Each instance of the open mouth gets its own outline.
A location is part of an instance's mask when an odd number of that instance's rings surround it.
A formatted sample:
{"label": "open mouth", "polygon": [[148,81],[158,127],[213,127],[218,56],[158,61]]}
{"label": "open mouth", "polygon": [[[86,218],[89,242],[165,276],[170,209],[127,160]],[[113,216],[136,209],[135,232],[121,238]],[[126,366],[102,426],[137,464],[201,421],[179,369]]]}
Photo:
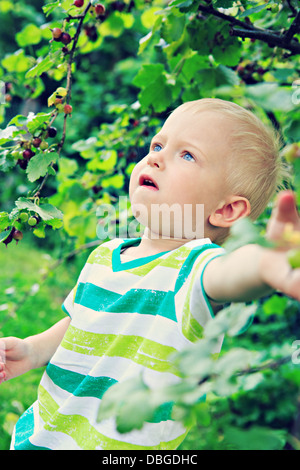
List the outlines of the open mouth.
{"label": "open mouth", "polygon": [[157,183],[150,177],[146,175],[142,175],[139,180],[139,185],[144,187],[148,187],[150,189],[157,190],[159,189]]}

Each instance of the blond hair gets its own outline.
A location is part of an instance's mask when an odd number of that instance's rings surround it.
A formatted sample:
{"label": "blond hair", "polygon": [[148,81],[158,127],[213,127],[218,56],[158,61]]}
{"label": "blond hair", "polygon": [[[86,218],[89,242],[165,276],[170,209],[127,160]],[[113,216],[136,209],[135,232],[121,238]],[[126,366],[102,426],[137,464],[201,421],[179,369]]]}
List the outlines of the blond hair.
{"label": "blond hair", "polygon": [[178,109],[197,112],[208,111],[215,111],[232,122],[232,130],[228,140],[229,144],[228,158],[226,164],[227,175],[225,175],[228,186],[233,194],[247,198],[251,206],[251,213],[249,217],[254,220],[263,212],[269,202],[275,194],[283,185],[282,181],[287,178],[287,173],[280,155],[280,138],[277,132],[270,126],[265,125],[255,114],[232,102],[214,98],[205,98],[181,104]]}

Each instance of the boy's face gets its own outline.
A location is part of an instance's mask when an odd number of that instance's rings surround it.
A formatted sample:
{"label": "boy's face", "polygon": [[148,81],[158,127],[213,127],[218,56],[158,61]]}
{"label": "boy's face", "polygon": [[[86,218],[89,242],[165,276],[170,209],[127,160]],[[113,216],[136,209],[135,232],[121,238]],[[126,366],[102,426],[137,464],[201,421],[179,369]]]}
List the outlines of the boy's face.
{"label": "boy's face", "polygon": [[152,232],[163,236],[188,239],[209,236],[207,232],[209,216],[226,197],[225,174],[225,158],[228,147],[227,143],[230,127],[224,118],[211,111],[205,111],[194,114],[187,110],[177,109],[166,121],[161,130],[152,140],[148,154],[137,164],[131,175],[129,191],[133,214],[141,224],[149,227]]}

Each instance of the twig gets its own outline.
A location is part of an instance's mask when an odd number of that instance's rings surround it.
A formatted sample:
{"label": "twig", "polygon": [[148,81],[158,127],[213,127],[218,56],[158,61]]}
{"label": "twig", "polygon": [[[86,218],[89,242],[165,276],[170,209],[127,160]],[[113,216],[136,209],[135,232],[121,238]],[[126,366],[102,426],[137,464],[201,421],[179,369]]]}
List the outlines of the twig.
{"label": "twig", "polygon": [[248,374],[256,373],[265,370],[273,370],[278,368],[282,365],[287,363],[292,360],[290,355],[279,359],[278,360],[270,361],[260,366],[251,368],[251,367],[245,369],[236,373],[236,376],[240,376]]}
{"label": "twig", "polygon": [[287,0],[287,3],[291,11],[294,16],[297,14],[297,10],[293,5],[291,0]]}
{"label": "twig", "polygon": [[285,34],[283,38],[285,43],[290,43],[294,35],[300,32],[300,12],[299,10],[292,24],[288,30]]}
{"label": "twig", "polygon": [[300,54],[300,44],[293,39],[293,36],[299,32],[300,28],[300,11],[296,12],[296,17],[288,30],[283,35],[281,31],[275,31],[259,28],[255,26],[250,22],[238,20],[238,19],[230,15],[225,14],[214,8],[211,5],[207,6],[200,4],[197,9],[204,13],[210,14],[230,23],[232,27],[230,34],[237,37],[257,39],[267,43],[271,47],[277,46],[281,48],[289,50],[293,54]]}
{"label": "twig", "polygon": [[[69,54],[67,66],[66,91],[67,89],[66,102],[68,105],[71,99],[72,77],[72,65],[74,58],[79,37],[84,19],[87,13],[91,6],[91,2],[88,2],[83,14],[76,17],[69,17],[66,19],[79,19],[79,23],[78,23],[71,50]],[[67,120],[68,116],[66,113],[64,116],[63,131],[62,136],[57,148],[57,153],[59,157],[65,141],[66,135]],[[47,172],[37,190],[34,195],[39,197],[42,190],[49,176],[49,172]],[[57,117],[59,112],[56,111],[53,116],[49,124],[50,127]],[[54,162],[49,165],[53,168]]]}

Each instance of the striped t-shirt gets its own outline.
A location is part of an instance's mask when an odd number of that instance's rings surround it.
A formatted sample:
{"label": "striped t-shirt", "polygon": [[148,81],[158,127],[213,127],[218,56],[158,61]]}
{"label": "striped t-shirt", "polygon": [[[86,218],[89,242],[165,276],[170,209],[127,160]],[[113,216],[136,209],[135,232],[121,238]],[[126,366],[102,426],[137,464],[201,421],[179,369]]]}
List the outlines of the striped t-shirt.
{"label": "striped t-shirt", "polygon": [[185,437],[187,431],[180,422],[171,419],[171,403],[161,406],[154,419],[145,423],[142,429],[118,434],[113,418],[98,422],[97,418],[100,403],[104,393],[114,384],[142,374],[143,379],[149,387],[156,388],[163,385],[177,383],[180,379],[169,356],[202,338],[204,326],[213,314],[202,286],[202,276],[205,265],[212,259],[223,254],[224,250],[207,239],[194,240],[172,251],[124,262],[121,258],[121,249],[138,244],[140,239],[115,239],[101,245],[92,252],[79,276],[77,283],[64,302],[63,309],[71,318],[71,323],[60,345],[47,366],[38,389],[38,399],[21,417],[15,427],[11,448],[23,450],[40,449],[139,450],[176,449]]}

